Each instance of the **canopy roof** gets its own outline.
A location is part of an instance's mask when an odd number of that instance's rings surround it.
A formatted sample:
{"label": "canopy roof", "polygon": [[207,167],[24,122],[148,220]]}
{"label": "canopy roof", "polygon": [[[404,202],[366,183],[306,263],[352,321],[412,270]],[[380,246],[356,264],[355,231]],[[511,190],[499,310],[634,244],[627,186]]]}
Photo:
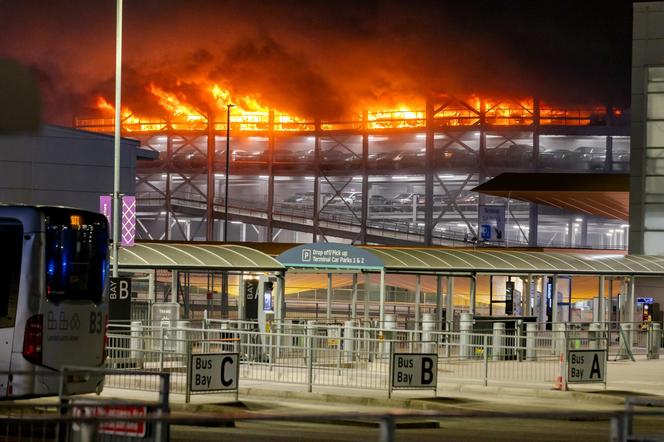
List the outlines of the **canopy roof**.
{"label": "canopy roof", "polygon": [[149,242],[140,242],[129,248],[121,248],[119,254],[119,264],[120,268],[149,269],[202,270],[272,271],[283,271],[284,267],[272,257],[260,251],[244,246],[221,244],[212,244]]}
{"label": "canopy roof", "polygon": [[[328,269],[338,269],[376,271],[382,267],[388,273],[431,274],[469,274],[474,273],[497,274],[546,274],[627,275],[664,276],[664,256],[629,255],[539,251],[514,249],[491,249],[412,247],[362,246],[353,249],[375,257],[375,263],[367,259],[359,265],[341,265],[337,263],[318,263],[313,266],[324,272]],[[137,242],[134,247],[120,249],[120,267],[126,269],[165,269],[201,271],[284,271],[293,265],[279,263],[277,259],[257,249],[250,243],[245,246],[229,244],[155,242]],[[297,255],[305,259],[302,249],[315,249],[314,245],[301,245],[293,248]],[[345,249],[333,244],[328,244],[325,248]],[[359,257],[363,254],[348,254],[348,258]]]}
{"label": "canopy roof", "polygon": [[560,253],[508,250],[439,249],[435,248],[376,247],[368,249],[384,261],[386,272],[412,273],[481,273],[504,274],[568,274],[641,275],[659,276],[664,275],[664,257],[654,256],[603,254]]}
{"label": "canopy roof", "polygon": [[527,201],[600,217],[629,221],[629,175],[625,174],[582,173],[503,173],[471,190],[484,194]]}

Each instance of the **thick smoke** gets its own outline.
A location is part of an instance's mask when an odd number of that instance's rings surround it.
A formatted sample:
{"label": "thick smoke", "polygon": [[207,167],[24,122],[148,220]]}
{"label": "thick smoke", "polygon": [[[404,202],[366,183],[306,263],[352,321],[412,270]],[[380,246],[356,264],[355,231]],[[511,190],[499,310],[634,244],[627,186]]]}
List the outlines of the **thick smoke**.
{"label": "thick smoke", "polygon": [[[427,94],[541,96],[544,100],[582,104],[609,103],[629,105],[629,52],[631,32],[631,8],[628,2],[574,1],[540,2],[488,2],[400,1],[376,0],[359,2],[273,1],[193,1],[145,0],[125,3],[123,91],[123,102],[137,114],[155,116],[167,115],[147,89],[150,83],[181,97],[203,114],[215,106],[207,88],[212,81],[223,85],[237,95],[253,95],[272,108],[300,116],[326,118],[345,117],[364,108],[387,107],[407,103],[422,107]],[[69,125],[73,117],[94,113],[96,95],[113,99],[114,47],[114,1],[14,2],[0,0],[0,13],[7,23],[0,44],[0,55],[15,58],[30,66],[42,85],[47,121]]]}

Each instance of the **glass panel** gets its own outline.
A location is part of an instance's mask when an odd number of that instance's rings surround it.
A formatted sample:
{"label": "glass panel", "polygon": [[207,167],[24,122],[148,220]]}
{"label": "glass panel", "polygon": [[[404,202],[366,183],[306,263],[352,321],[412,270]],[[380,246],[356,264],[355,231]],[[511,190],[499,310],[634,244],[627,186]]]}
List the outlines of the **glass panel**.
{"label": "glass panel", "polygon": [[52,300],[75,299],[90,300],[98,303],[102,298],[109,263],[108,256],[108,225],[102,215],[87,218],[85,214],[72,214],[68,211],[54,211],[47,213],[46,224],[46,241],[45,248],[47,297]]}
{"label": "glass panel", "polygon": [[645,228],[649,230],[664,230],[664,205],[654,205],[650,204],[645,206],[645,216],[644,218]]}

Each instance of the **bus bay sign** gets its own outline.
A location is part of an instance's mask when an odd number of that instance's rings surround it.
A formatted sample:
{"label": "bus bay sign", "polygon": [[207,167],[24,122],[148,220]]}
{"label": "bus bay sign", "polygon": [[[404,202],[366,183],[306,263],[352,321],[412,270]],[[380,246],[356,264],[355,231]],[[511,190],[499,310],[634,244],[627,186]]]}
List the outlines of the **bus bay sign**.
{"label": "bus bay sign", "polygon": [[238,386],[239,372],[239,353],[211,353],[209,354],[195,354],[191,356],[189,385],[190,391],[195,392],[237,390]]}
{"label": "bus bay sign", "polygon": [[437,354],[433,353],[392,353],[390,392],[395,389],[431,389],[436,390],[437,386],[437,373],[438,369],[437,362]]}
{"label": "bus bay sign", "polygon": [[568,350],[567,357],[567,383],[606,383],[606,365],[607,355],[606,350]]}

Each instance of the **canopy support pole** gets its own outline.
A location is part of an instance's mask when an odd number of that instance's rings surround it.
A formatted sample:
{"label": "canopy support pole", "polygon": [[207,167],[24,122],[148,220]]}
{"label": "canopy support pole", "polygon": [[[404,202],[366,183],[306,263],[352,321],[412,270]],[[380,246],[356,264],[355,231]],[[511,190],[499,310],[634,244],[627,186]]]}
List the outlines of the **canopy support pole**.
{"label": "canopy support pole", "polygon": [[332,273],[328,273],[327,295],[326,302],[326,319],[330,321],[332,314]]}
{"label": "canopy support pole", "polygon": [[415,299],[415,321],[414,330],[419,332],[420,328],[421,312],[421,276],[417,274],[416,278]]}
{"label": "canopy support pole", "polygon": [[474,273],[470,278],[469,309],[469,313],[475,316],[476,312],[476,276]]}
{"label": "canopy support pole", "polygon": [[385,272],[382,268],[380,272],[379,301],[379,312],[380,326],[382,327],[384,326],[385,314],[384,307],[385,309]]}
{"label": "canopy support pole", "polygon": [[357,316],[357,310],[356,312],[357,306],[358,284],[358,277],[357,273],[353,273],[352,280],[352,289],[351,312],[351,320],[355,321]]}
{"label": "canopy support pole", "polygon": [[454,311],[453,295],[454,291],[454,276],[448,274],[447,279],[447,292],[445,300],[446,302],[445,312],[446,322],[446,331],[453,331]]}
{"label": "canopy support pole", "polygon": [[442,275],[436,275],[436,305],[435,328],[437,330],[442,330],[442,314],[443,310],[442,289]]}

